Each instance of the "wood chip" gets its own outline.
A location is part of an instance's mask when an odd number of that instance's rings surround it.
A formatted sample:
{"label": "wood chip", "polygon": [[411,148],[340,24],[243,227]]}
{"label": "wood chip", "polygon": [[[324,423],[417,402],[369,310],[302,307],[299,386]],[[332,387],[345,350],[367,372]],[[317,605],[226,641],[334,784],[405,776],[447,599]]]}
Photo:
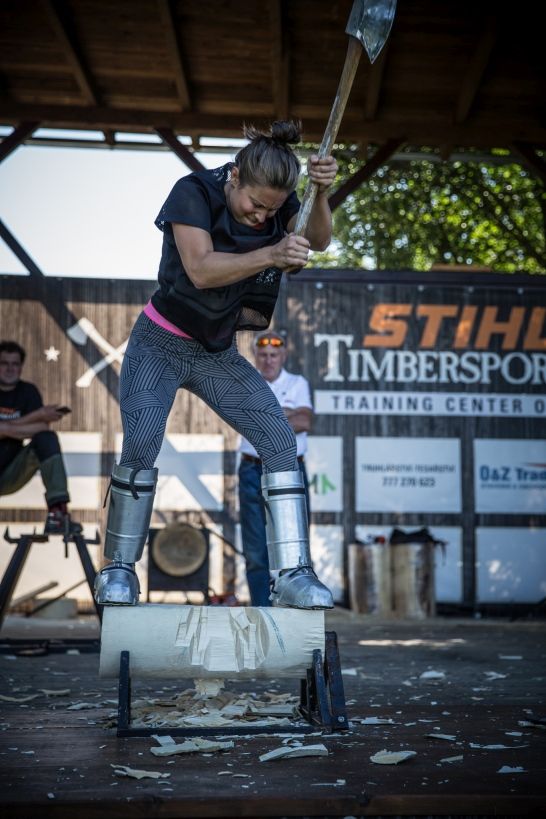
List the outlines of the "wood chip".
{"label": "wood chip", "polygon": [[416,751],[408,751],[390,752],[384,749],[382,751],[378,752],[370,757],[371,761],[377,764],[390,765],[398,764],[416,755]]}
{"label": "wood chip", "polygon": [[219,679],[195,679],[194,682],[196,696],[204,698],[216,697],[225,686],[225,680],[217,678]]}
{"label": "wood chip", "polygon": [[315,756],[328,756],[328,749],[322,744],[316,744],[307,746],[293,747],[283,746],[261,755],[259,757],[260,762],[269,761],[277,759],[298,757]]}
{"label": "wood chip", "polygon": [[111,764],[111,767],[115,769],[114,772],[116,776],[125,776],[137,779],[149,778],[154,779],[161,779],[170,777],[171,773],[163,773],[155,771],[151,771],[140,769],[134,769],[128,766]]}
{"label": "wood chip", "polygon": [[516,745],[509,746],[502,744],[494,744],[484,745],[476,743],[469,743],[469,747],[474,749],[497,750],[507,750],[523,748],[528,747],[528,744]]}
{"label": "wood chip", "polygon": [[351,722],[359,723],[363,725],[376,725],[391,724],[395,724],[394,720],[387,718],[369,717],[364,718],[352,718]]}
{"label": "wood chip", "polygon": [[425,734],[426,737],[430,737],[436,739],[451,741],[456,741],[457,737],[454,735],[443,734],[438,732],[433,732]]}
{"label": "wood chip", "polygon": [[234,741],[211,741],[199,738],[194,738],[178,744],[173,743],[169,744],[164,744],[159,747],[155,746],[149,749],[154,756],[166,756],[178,754],[191,753],[207,751],[216,751],[229,749],[234,747]]}

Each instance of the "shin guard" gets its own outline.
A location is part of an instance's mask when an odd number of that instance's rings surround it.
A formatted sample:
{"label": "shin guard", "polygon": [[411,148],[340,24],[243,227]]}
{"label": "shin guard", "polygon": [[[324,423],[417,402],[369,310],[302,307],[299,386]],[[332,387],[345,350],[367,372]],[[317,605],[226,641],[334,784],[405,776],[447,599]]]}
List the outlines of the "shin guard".
{"label": "shin guard", "polygon": [[266,536],[270,569],[275,577],[271,598],[273,605],[309,609],[334,607],[331,593],[317,578],[312,567],[309,542],[307,508],[304,483],[302,473],[298,470],[293,472],[268,473],[262,474],[262,492],[264,500],[266,517]]}
{"label": "shin guard", "polygon": [[141,558],[144,546],[147,539],[152,512],[158,473],[158,469],[138,470],[116,465],[112,473],[110,502],[108,513],[104,555],[109,559],[125,563],[135,563]]}
{"label": "shin guard", "polygon": [[139,582],[133,566],[141,557],[148,534],[152,511],[158,472],[156,468],[148,470],[138,470],[116,465],[112,474],[110,503],[108,513],[104,555],[113,561],[99,572],[95,580],[95,599],[98,604],[107,605],[137,605],[140,593]]}

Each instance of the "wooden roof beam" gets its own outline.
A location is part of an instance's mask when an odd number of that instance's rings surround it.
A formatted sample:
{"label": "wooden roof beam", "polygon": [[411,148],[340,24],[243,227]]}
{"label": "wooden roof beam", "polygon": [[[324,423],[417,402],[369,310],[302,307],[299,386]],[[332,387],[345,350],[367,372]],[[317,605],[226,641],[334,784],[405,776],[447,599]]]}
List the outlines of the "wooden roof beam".
{"label": "wooden roof beam", "polygon": [[332,211],[336,209],[348,196],[375,173],[382,165],[386,164],[393,155],[404,143],[406,139],[400,138],[387,140],[375,153],[361,169],[354,174],[335,191],[328,199],[329,204]]}
{"label": "wooden roof beam", "polygon": [[[479,40],[467,66],[461,85],[454,115],[454,121],[458,124],[465,122],[475,101],[493,49],[497,38],[497,20],[489,15],[486,20]],[[448,162],[456,146],[453,142],[447,142],[440,145],[440,155],[444,162]]]}
{"label": "wooden roof beam", "polygon": [[371,65],[364,109],[364,115],[366,120],[370,121],[376,118],[378,110],[383,78],[387,59],[388,47],[388,43],[384,47],[375,62]]}
{"label": "wooden roof beam", "polygon": [[536,153],[532,146],[526,143],[519,141],[514,141],[511,146],[511,150],[519,157],[522,159],[524,164],[546,185],[546,162],[540,157]]}
{"label": "wooden roof beam", "polygon": [[73,33],[60,13],[57,4],[52,0],[40,0],[49,22],[62,49],[65,58],[77,83],[86,104],[95,106],[99,106],[101,101],[93,79],[85,63],[81,49]]}
{"label": "wooden roof beam", "polygon": [[192,106],[187,78],[182,55],[181,45],[176,26],[173,8],[171,0],[157,0],[162,25],[165,35],[168,55],[173,72],[181,111],[191,110]]}
{"label": "wooden roof beam", "polygon": [[[245,117],[245,111],[222,115],[202,112],[147,111],[149,110],[104,106],[100,107],[73,105],[27,104],[4,99],[2,103],[2,121],[14,125],[22,121],[39,120],[43,128],[113,129],[117,131],[144,132],[161,127],[172,129],[176,133],[191,136],[202,134],[218,137],[241,138],[241,123]],[[481,149],[494,145],[505,146],[525,135],[525,141],[541,149],[546,149],[546,124],[537,119],[524,120],[515,118],[508,120],[491,118],[484,122],[470,120],[463,125],[431,120],[423,116],[404,117],[394,122],[377,119],[369,123],[346,116],[341,124],[339,141],[361,143],[364,139],[376,145],[404,133],[406,143],[417,146],[451,143],[460,148],[469,147]],[[324,124],[330,111],[325,111],[321,117],[303,116],[306,138],[310,142],[320,142],[324,133]],[[258,126],[267,124],[265,118],[257,117],[253,120]]]}
{"label": "wooden roof beam", "polygon": [[43,272],[29,255],[0,218],[0,236],[16,257],[29,272],[32,277],[36,278],[40,278],[44,276]]}
{"label": "wooden roof beam", "polygon": [[15,127],[11,134],[4,138],[0,144],[0,163],[23,143],[25,139],[35,131],[39,125],[39,122],[30,121],[32,122],[23,122],[19,125]]}
{"label": "wooden roof beam", "polygon": [[497,19],[492,16],[488,16],[485,21],[485,25],[479,40],[467,66],[462,82],[454,114],[455,123],[460,124],[466,120],[477,96],[481,83],[489,62],[491,54],[497,39]]}
{"label": "wooden roof beam", "polygon": [[271,62],[273,89],[273,105],[276,117],[282,120],[288,119],[290,107],[290,50],[288,40],[287,27],[283,24],[284,12],[284,5],[283,0],[269,0],[269,8],[271,39]]}
{"label": "wooden roof beam", "polygon": [[198,172],[206,169],[205,167],[189,149],[178,140],[175,134],[171,129],[158,127],[154,129],[161,138],[171,149],[182,162],[184,162],[191,171]]}

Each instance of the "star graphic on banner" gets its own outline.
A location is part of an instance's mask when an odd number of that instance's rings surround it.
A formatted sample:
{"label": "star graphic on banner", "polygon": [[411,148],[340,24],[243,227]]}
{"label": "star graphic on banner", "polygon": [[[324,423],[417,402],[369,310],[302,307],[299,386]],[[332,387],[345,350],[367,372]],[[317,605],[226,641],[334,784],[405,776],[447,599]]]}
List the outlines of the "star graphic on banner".
{"label": "star graphic on banner", "polygon": [[60,350],[58,350],[53,346],[51,346],[47,349],[43,351],[46,357],[46,361],[52,361],[57,362],[60,354]]}

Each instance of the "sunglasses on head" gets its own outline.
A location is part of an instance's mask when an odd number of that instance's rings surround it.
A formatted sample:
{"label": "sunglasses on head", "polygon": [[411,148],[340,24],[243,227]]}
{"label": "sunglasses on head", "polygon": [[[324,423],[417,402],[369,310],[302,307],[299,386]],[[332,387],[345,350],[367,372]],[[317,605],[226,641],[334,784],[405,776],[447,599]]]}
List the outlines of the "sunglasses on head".
{"label": "sunglasses on head", "polygon": [[256,342],[256,347],[264,347],[270,345],[273,347],[280,347],[284,346],[284,340],[277,337],[260,337]]}

